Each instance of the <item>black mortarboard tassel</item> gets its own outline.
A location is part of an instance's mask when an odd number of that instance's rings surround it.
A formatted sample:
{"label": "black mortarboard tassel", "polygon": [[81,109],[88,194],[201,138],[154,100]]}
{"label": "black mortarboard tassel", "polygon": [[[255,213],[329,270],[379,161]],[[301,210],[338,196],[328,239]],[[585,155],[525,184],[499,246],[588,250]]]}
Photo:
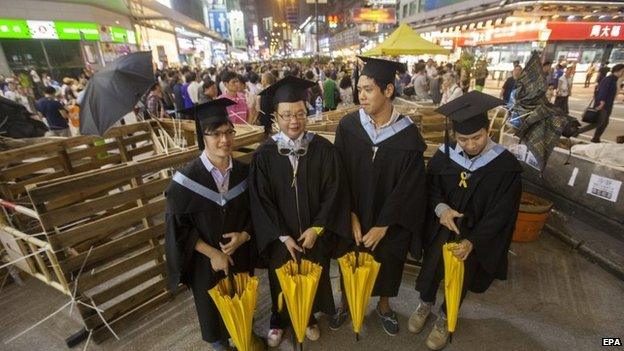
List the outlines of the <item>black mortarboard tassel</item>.
{"label": "black mortarboard tassel", "polygon": [[205,148],[204,139],[204,131],[207,125],[215,123],[222,123],[224,124],[229,122],[228,116],[227,107],[236,103],[228,98],[220,98],[185,109],[176,111],[179,113],[192,116],[195,121],[196,128],[197,144],[199,149],[202,150]]}

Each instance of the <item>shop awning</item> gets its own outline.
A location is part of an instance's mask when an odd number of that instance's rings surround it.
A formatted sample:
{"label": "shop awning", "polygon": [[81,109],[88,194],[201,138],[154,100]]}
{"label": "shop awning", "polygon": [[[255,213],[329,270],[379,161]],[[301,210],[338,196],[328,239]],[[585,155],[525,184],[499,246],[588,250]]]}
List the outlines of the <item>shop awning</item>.
{"label": "shop awning", "polygon": [[363,56],[389,56],[410,55],[437,54],[448,55],[450,51],[440,46],[430,42],[424,39],[407,24],[404,23],[399,26],[385,41],[373,49],[364,53]]}

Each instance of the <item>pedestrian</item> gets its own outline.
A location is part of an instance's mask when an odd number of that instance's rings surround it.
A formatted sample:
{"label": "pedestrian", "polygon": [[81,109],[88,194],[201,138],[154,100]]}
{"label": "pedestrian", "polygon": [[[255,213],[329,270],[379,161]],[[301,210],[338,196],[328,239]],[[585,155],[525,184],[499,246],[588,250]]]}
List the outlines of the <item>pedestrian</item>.
{"label": "pedestrian", "polygon": [[198,103],[199,99],[199,92],[201,89],[201,83],[200,76],[194,72],[192,74],[192,81],[188,82],[189,83],[187,89],[189,98],[195,106]]}
{"label": "pedestrian", "polygon": [[[259,107],[259,112],[257,120],[260,125],[264,126],[264,133],[267,138],[271,135],[272,131],[273,119],[271,113],[272,113],[273,105],[272,98],[258,94],[257,99],[257,104]],[[265,72],[261,78],[261,84],[264,90],[277,81],[274,75],[269,72]]]}
{"label": "pedestrian", "polygon": [[240,76],[236,73],[231,71],[227,71],[222,74],[222,80],[226,92],[218,98],[227,98],[235,102],[236,104],[227,107],[230,120],[235,124],[246,124],[249,116],[249,111],[246,100],[246,96],[241,91],[241,86],[245,86],[240,80]]}
{"label": "pedestrian", "polygon": [[147,114],[149,118],[166,118],[167,116],[164,106],[163,94],[162,89],[159,83],[155,83],[150,89],[146,101],[146,107],[148,114]]}
{"label": "pedestrian", "polygon": [[69,116],[67,111],[61,102],[57,98],[57,89],[51,86],[49,86],[44,89],[44,97],[40,99],[36,102],[36,109],[45,120],[48,126],[49,132],[45,135],[54,136],[70,137],[70,133],[68,121]]}
{"label": "pedestrian", "polygon": [[179,74],[178,73],[174,73],[171,79],[172,90],[174,95],[174,101],[175,109],[178,111],[185,109],[185,105],[184,98],[182,92],[183,82],[182,82]]}
{"label": "pedestrian", "polygon": [[431,98],[428,93],[429,89],[427,79],[427,75],[425,65],[418,62],[414,67],[414,75],[412,79],[412,84],[416,98],[420,100],[426,100]]}
{"label": "pedestrian", "polygon": [[349,75],[345,74],[340,81],[339,88],[339,92],[341,101],[338,105],[338,108],[345,108],[353,106],[353,94],[352,81]]}
{"label": "pedestrian", "polygon": [[320,338],[320,330],[314,313],[321,312],[331,316],[335,314],[335,308],[330,280],[330,253],[336,233],[347,236],[349,215],[346,188],[341,186],[340,169],[333,146],[327,139],[306,131],[307,111],[306,107],[307,95],[305,91],[316,84],[308,80],[288,76],[263,90],[260,94],[270,99],[274,108],[269,112],[275,116],[280,132],[267,140],[255,151],[251,164],[250,183],[251,209],[258,252],[267,264],[272,305],[270,323],[267,339],[269,347],[277,347],[280,343],[285,329],[289,323],[285,309],[280,312],[279,295],[282,291],[275,271],[290,260],[305,259],[321,265],[322,271],[314,299],[314,306],[305,333],[308,340],[315,341]]}
{"label": "pedestrian", "polygon": [[181,282],[192,291],[203,340],[210,344],[212,350],[222,351],[229,350],[228,334],[225,330],[222,318],[208,291],[231,273],[247,273],[253,275],[254,270],[251,220],[248,190],[248,166],[232,158],[235,128],[227,117],[226,107],[234,103],[226,99],[219,99],[182,112],[196,118],[198,147],[202,151],[200,156],[175,173],[166,191],[166,214],[165,250],[169,287],[170,291],[176,291]]}
{"label": "pedestrian", "polygon": [[569,108],[568,101],[571,94],[573,79],[573,74],[574,72],[572,67],[568,67],[566,70],[564,75],[559,78],[558,86],[556,94],[554,105],[558,107],[567,115],[569,114]]}
{"label": "pedestrian", "polygon": [[[375,310],[382,328],[388,335],[396,335],[399,331],[399,321],[390,304],[390,298],[397,297],[402,278],[402,274],[410,243],[418,246],[420,242],[420,229],[424,219],[426,194],[423,151],[427,148],[417,127],[408,117],[401,115],[392,103],[395,95],[394,76],[403,64],[398,62],[359,56],[365,63],[357,84],[361,108],[342,118],[336,131],[335,146],[339,153],[351,195],[351,218],[353,239],[345,243],[345,252],[361,245],[371,252],[381,266],[371,295],[380,297]],[[347,318],[345,298],[330,322],[330,328],[338,330]],[[337,257],[341,252],[341,244],[336,245]]]}
{"label": "pedestrian", "polygon": [[194,82],[196,77],[195,73],[191,72],[185,74],[185,83],[182,84],[181,89],[181,94],[183,101],[184,105],[184,109],[187,109],[195,105],[189,94],[188,88],[190,84]]}
{"label": "pedestrian", "polygon": [[444,72],[442,67],[438,67],[438,72],[433,78],[429,80],[429,94],[434,104],[438,105],[442,98],[441,83]]}
{"label": "pedestrian", "polygon": [[624,64],[616,64],[612,69],[610,75],[601,80],[596,89],[594,96],[594,100],[593,107],[599,111],[597,121],[586,126],[582,127],[577,131],[577,135],[595,128],[594,136],[591,140],[592,143],[600,143],[602,135],[606,129],[609,123],[609,119],[612,112],[614,103],[618,90],[618,80],[621,79],[624,74]]}
{"label": "pedestrian", "polygon": [[207,78],[206,80],[205,78],[203,85],[201,86],[200,93],[198,100],[200,104],[214,100],[217,98],[217,90],[216,83],[213,81]]}
{"label": "pedestrian", "polygon": [[596,81],[597,85],[599,85],[602,80],[606,77],[610,70],[609,66],[610,62],[606,60],[605,64],[601,65],[600,69],[598,71],[598,75]]}
{"label": "pedestrian", "polygon": [[596,71],[596,63],[597,62],[593,61],[588,68],[585,79],[584,87],[586,88],[590,86],[592,78]]}
{"label": "pedestrian", "polygon": [[500,96],[505,104],[509,103],[512,93],[515,88],[516,83],[522,71],[522,67],[518,65],[519,66],[515,66],[512,72],[512,75],[507,78],[501,90]]}
{"label": "pedestrian", "polygon": [[482,92],[485,85],[485,83],[486,79],[489,73],[487,69],[487,61],[482,59],[478,60],[475,66],[475,70],[474,74],[475,80],[475,90]]}
{"label": "pedestrian", "polygon": [[332,74],[331,70],[327,69],[325,72],[325,76],[326,78],[322,85],[323,95],[324,111],[332,111],[336,109],[340,95],[339,94],[338,87],[334,79],[336,78]]}
{"label": "pedestrian", "polygon": [[442,89],[443,93],[441,99],[440,104],[443,105],[463,95],[463,90],[459,84],[459,79],[457,75],[447,73],[443,76]]}
{"label": "pedestrian", "polygon": [[[423,240],[424,258],[416,283],[416,289],[420,294],[419,304],[409,319],[409,330],[415,334],[422,331],[435,303],[439,285],[444,276],[443,245],[448,242],[458,242],[451,253],[465,264],[460,304],[469,292],[484,293],[495,279],[504,280],[507,275],[507,255],[516,221],[522,189],[521,173],[522,168],[515,156],[489,138],[489,127],[488,110],[503,104],[502,100],[477,91],[472,91],[435,110],[451,119],[457,143],[448,145],[441,145],[427,166],[428,192],[428,213]],[[435,323],[426,340],[426,346],[432,350],[440,350],[447,345],[449,339],[445,298]]]}
{"label": "pedestrian", "polygon": [[437,68],[435,63],[432,58],[428,59],[426,65],[425,64],[425,69],[428,80],[430,80],[437,76]]}

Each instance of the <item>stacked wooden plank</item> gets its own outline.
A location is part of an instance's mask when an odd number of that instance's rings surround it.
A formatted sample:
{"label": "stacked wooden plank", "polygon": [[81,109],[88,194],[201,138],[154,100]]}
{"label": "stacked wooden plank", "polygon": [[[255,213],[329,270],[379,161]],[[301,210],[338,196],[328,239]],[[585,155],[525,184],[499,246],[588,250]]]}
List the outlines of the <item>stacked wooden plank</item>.
{"label": "stacked wooden plank", "polygon": [[[37,265],[36,269],[49,278],[48,285],[58,284],[64,287],[66,292],[76,290],[76,298],[102,309],[101,316],[93,309],[80,305],[79,310],[87,328],[92,331],[94,340],[98,342],[108,337],[110,332],[105,325],[104,321],[114,329],[119,330],[138,317],[169,299],[171,294],[167,291],[162,241],[165,230],[163,215],[165,207],[164,191],[169,182],[169,170],[197,157],[198,151],[193,150],[153,157],[140,161],[135,161],[116,167],[62,178],[29,186],[28,193],[45,234],[45,241],[55,254],[52,260],[54,271],[50,272],[46,267]],[[129,158],[128,152],[122,150],[122,158]]]}
{"label": "stacked wooden plank", "polygon": [[[122,154],[121,150],[125,150],[130,160],[157,154],[159,150],[153,141],[152,126],[147,122],[139,123],[111,128],[103,138],[94,136],[82,136],[65,138],[6,151],[0,153],[0,196],[6,200],[16,203],[22,202],[25,195],[25,189],[27,185],[58,178],[64,176],[92,170],[109,165],[122,163]],[[16,227],[24,228],[17,220]]]}

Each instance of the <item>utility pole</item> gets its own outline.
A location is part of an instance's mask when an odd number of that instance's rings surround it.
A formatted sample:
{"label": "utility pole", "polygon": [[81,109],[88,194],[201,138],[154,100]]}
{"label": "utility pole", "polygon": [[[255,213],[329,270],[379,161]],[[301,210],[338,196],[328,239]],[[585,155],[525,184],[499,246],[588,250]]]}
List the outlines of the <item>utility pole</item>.
{"label": "utility pole", "polygon": [[319,30],[318,11],[318,0],[315,0],[315,22],[316,42],[316,47],[317,59],[320,59],[320,54],[319,35]]}

